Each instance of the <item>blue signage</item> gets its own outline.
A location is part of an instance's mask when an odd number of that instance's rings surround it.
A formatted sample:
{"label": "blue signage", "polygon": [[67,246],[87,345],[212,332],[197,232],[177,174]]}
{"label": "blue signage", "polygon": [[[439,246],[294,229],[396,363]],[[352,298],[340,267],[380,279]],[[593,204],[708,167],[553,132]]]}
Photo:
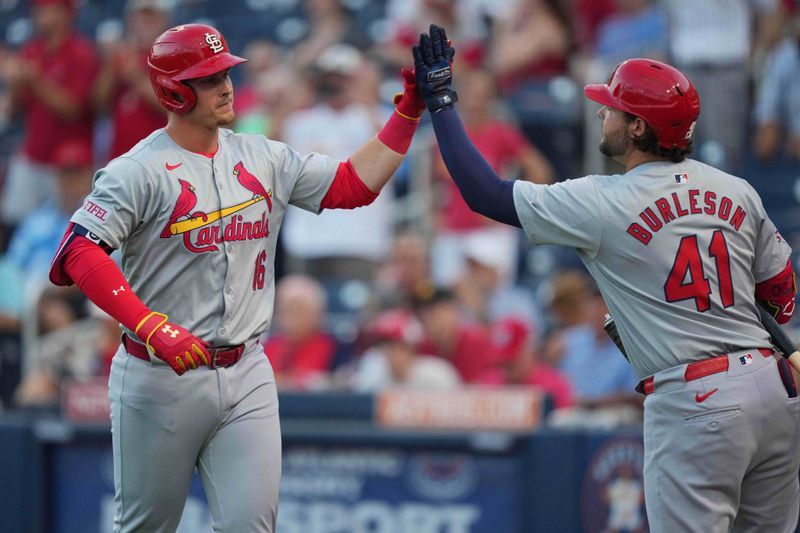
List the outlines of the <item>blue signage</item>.
{"label": "blue signage", "polygon": [[[278,529],[281,533],[440,533],[519,532],[520,507],[518,458],[511,455],[495,456],[461,452],[418,449],[411,451],[398,447],[308,446],[290,445],[284,449]],[[113,464],[110,445],[60,445],[53,448],[50,486],[50,521],[54,532],[86,532],[111,533],[113,517]],[[199,477],[195,475],[178,533],[211,533],[211,520]]]}

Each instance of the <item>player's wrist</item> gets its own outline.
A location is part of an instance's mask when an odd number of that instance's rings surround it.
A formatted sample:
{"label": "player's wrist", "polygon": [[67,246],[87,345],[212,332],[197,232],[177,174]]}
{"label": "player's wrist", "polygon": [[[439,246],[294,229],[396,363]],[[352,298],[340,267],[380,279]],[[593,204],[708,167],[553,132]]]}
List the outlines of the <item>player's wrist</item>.
{"label": "player's wrist", "polygon": [[139,320],[134,330],[135,335],[149,348],[153,350],[151,343],[153,335],[156,333],[157,329],[168,322],[168,316],[162,313],[155,312],[148,310],[147,314]]}
{"label": "player's wrist", "polygon": [[378,139],[388,148],[396,153],[405,155],[409,148],[420,119],[415,120],[411,118],[403,116],[398,112],[394,112],[385,125],[377,135]]}
{"label": "player's wrist", "polygon": [[423,109],[410,111],[402,108],[398,104],[395,108],[394,112],[402,118],[409,121],[414,122],[419,122],[422,112],[425,108],[421,108]]}
{"label": "player's wrist", "polygon": [[458,96],[455,90],[447,88],[447,89],[430,95],[425,98],[426,107],[430,113],[434,113],[453,108],[455,103],[458,101]]}
{"label": "player's wrist", "polygon": [[394,100],[395,106],[395,112],[405,119],[413,121],[419,121],[422,114],[425,109],[425,103],[419,94],[415,94],[417,89],[413,88],[414,93],[411,93],[407,87],[405,92],[396,96]]}

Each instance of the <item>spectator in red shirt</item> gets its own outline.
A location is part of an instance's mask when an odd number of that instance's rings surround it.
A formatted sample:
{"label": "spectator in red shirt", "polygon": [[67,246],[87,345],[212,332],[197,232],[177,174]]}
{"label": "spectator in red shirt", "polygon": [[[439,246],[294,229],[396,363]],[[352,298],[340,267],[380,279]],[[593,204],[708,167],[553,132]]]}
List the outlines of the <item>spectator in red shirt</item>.
{"label": "spectator in red shirt", "polygon": [[112,121],[112,136],[108,159],[113,159],[125,153],[139,141],[155,130],[166,125],[166,114],[159,104],[150,82],[146,67],[147,55],[154,40],[170,26],[170,12],[163,7],[163,2],[158,0],[128,0],[126,7],[126,40],[107,43],[103,48],[103,66],[94,84],[92,95],[93,104],[97,112],[110,112]]}
{"label": "spectator in red shirt", "polygon": [[[511,179],[518,174],[530,181],[543,184],[550,183],[554,176],[553,167],[544,155],[532,145],[515,125],[497,117],[497,92],[493,76],[486,70],[478,69],[462,74],[463,84],[459,86],[459,104],[466,131],[475,146],[498,175]],[[437,148],[434,152],[434,174],[439,186],[436,218],[438,229],[432,252],[433,262],[433,277],[438,284],[450,285],[459,278],[464,266],[464,246],[468,237],[477,233],[486,234],[497,246],[497,253],[506,258],[509,264],[516,264],[518,230],[491,220],[470,210],[451,178]]]}
{"label": "spectator in red shirt", "polygon": [[419,353],[434,355],[447,359],[456,369],[465,383],[482,383],[494,372],[493,368],[497,359],[486,328],[477,324],[471,324],[464,319],[455,296],[450,290],[439,288],[426,297],[419,298],[415,303],[416,310],[424,329],[424,339],[419,346]]}
{"label": "spectator in red shirt", "polygon": [[532,385],[540,388],[552,398],[554,408],[564,408],[574,405],[572,387],[568,379],[563,373],[540,360],[535,356],[534,334],[524,321],[514,318],[507,318],[492,324],[491,335],[492,343],[498,355],[498,375],[495,382],[499,383],[519,385]]}
{"label": "spectator in red shirt", "polygon": [[326,310],[326,302],[323,287],[312,278],[301,275],[290,275],[280,280],[276,287],[275,327],[269,337],[264,343],[264,349],[275,373],[277,385],[282,388],[303,389],[313,389],[323,387],[327,383],[336,349],[335,340],[323,329]]}
{"label": "spectator in red shirt", "polygon": [[74,139],[91,144],[93,120],[89,102],[92,84],[97,72],[97,59],[91,43],[74,31],[75,8],[72,0],[32,0],[33,18],[36,36],[24,46],[18,54],[11,54],[0,60],[0,74],[9,85],[11,96],[11,109],[21,111],[24,115],[25,135],[20,150],[10,163],[2,197],[1,212],[3,222],[13,226],[30,210],[54,194],[55,185],[53,154],[55,147],[64,141]]}

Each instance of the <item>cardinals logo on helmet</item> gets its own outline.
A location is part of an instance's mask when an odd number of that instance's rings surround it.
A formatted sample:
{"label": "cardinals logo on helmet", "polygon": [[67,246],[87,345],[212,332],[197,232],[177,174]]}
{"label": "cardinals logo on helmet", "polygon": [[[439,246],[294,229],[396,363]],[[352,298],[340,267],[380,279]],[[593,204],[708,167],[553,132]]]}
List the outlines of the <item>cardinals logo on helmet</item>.
{"label": "cardinals logo on helmet", "polygon": [[224,51],[224,46],[220,39],[218,35],[209,32],[205,34],[205,41],[210,47],[215,54]]}

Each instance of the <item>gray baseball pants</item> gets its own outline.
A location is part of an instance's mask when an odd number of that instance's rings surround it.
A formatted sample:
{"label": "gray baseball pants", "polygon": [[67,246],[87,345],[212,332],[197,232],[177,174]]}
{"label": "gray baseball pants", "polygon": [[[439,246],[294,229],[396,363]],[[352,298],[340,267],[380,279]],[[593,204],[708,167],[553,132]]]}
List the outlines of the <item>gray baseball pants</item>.
{"label": "gray baseball pants", "polygon": [[249,343],[240,361],[227,368],[210,369],[203,367],[178,376],[167,365],[150,363],[131,356],[121,347],[113,359],[109,384],[115,487],[114,532],[174,532],[179,524],[194,470],[198,469],[209,504],[215,532],[253,532],[274,533],[281,471],[281,443],[276,386],[271,367],[259,343]]}
{"label": "gray baseball pants", "polygon": [[797,445],[800,434],[800,397],[790,398],[780,378],[775,358],[762,356],[756,349],[728,354],[728,370],[688,382],[684,378],[685,364],[655,374],[655,392],[645,398],[644,431],[645,464],[644,468],[645,496],[650,532],[657,533],[694,532],[700,533],[755,532],[795,532],[800,506],[800,485],[797,480],[800,461]]}

